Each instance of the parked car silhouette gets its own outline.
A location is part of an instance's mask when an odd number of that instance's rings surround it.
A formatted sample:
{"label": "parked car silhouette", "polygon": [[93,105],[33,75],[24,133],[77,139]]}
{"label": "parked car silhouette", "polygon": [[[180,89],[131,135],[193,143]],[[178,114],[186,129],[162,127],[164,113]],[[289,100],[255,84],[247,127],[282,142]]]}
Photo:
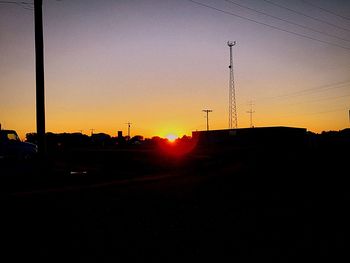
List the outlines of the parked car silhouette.
{"label": "parked car silhouette", "polygon": [[0,159],[14,158],[15,159],[24,160],[33,158],[37,154],[38,150],[36,145],[31,143],[26,142],[22,142],[16,132],[17,131],[11,130],[0,130]]}

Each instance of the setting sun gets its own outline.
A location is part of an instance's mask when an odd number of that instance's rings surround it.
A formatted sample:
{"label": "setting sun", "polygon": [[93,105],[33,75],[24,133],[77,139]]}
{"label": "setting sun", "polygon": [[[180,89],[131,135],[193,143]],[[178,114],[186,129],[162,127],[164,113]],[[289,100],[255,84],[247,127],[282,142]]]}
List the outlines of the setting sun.
{"label": "setting sun", "polygon": [[169,142],[173,142],[179,137],[177,135],[173,134],[169,134],[165,136],[168,140]]}

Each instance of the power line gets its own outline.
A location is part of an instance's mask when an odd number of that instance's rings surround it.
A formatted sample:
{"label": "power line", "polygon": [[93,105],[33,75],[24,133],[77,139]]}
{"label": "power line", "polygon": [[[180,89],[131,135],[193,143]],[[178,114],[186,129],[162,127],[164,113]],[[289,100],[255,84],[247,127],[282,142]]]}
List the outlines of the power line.
{"label": "power line", "polygon": [[23,8],[23,9],[30,10],[34,10],[34,4],[32,3],[26,2],[20,1],[22,2],[10,1],[0,1],[0,4],[14,4],[19,6]]}
{"label": "power line", "polygon": [[20,1],[22,2],[12,1],[0,1],[0,4],[14,4],[22,6],[24,5],[26,6],[30,6],[28,5],[32,6],[35,4],[27,2]]}
{"label": "power line", "polygon": [[346,94],[346,95],[337,96],[329,97],[321,98],[307,101],[304,103],[310,103],[322,101],[329,100],[335,100],[337,99],[350,97],[350,94]]}
{"label": "power line", "polygon": [[339,109],[335,109],[326,111],[316,112],[303,114],[306,115],[311,115],[324,114],[334,112],[343,111],[347,109],[348,108],[337,108]]}
{"label": "power line", "polygon": [[[34,3],[27,2],[23,1],[19,2],[15,1],[0,1],[0,4],[14,4],[19,6],[23,8],[23,9],[30,10],[34,10]],[[63,0],[55,0],[60,2]]]}
{"label": "power line", "polygon": [[280,95],[272,97],[266,97],[259,100],[277,99],[293,97],[307,94],[311,94],[315,92],[321,92],[327,90],[337,89],[346,87],[346,86],[350,85],[350,81],[345,81],[347,82],[342,82],[338,83],[325,85],[301,90],[294,92]]}
{"label": "power line", "polygon": [[0,1],[0,3],[5,4],[28,4],[33,5],[33,3],[25,2],[10,1]]}
{"label": "power line", "polygon": [[314,4],[314,3],[309,2],[304,0],[300,0],[303,2],[309,5],[319,9],[327,13],[334,15],[343,19],[348,20],[350,21],[350,18],[339,14],[324,8]]}
{"label": "power line", "polygon": [[313,103],[321,101],[327,101],[340,99],[350,97],[350,95],[340,95],[342,96],[337,96],[321,98],[317,99],[304,101],[300,102],[292,103],[284,104],[286,103],[282,104],[285,106],[289,106],[302,105],[308,103]]}
{"label": "power line", "polygon": [[350,84],[342,84],[344,85],[334,86],[323,86],[319,88],[314,88],[303,90],[296,92],[284,95],[279,96],[280,98],[283,97],[293,97],[303,95],[305,95],[305,93],[310,94],[317,92],[321,92],[329,90],[338,89],[343,88],[348,86]]}
{"label": "power line", "polygon": [[[350,85],[350,82],[343,82],[345,83],[340,83],[321,86],[307,89],[296,92],[273,97],[267,97],[259,99],[256,99],[260,102],[268,100],[280,99],[278,100],[284,99],[288,99],[291,97],[295,97],[304,95],[308,95],[312,94],[316,92],[321,92],[329,90],[337,89],[347,87],[347,85]],[[334,96],[330,97],[325,97],[312,100],[304,101],[300,102],[290,103],[287,104],[283,103],[284,106],[290,106],[301,105],[307,103],[312,103],[320,101],[331,100],[350,97],[350,95],[345,94],[347,95]],[[333,86],[335,85],[341,85],[339,86]]]}
{"label": "power line", "polygon": [[314,20],[319,22],[324,23],[337,28],[343,30],[350,32],[350,30],[346,28],[338,26],[338,25],[331,23],[328,22],[324,20],[310,16],[301,12],[295,10],[279,4],[273,2],[268,0],[262,0],[270,4],[278,7],[289,11],[297,14]]}
{"label": "power line", "polygon": [[192,0],[186,0],[188,1],[201,6],[220,12],[229,15],[241,18],[257,24],[263,25],[274,29],[298,36],[304,38],[326,44],[339,47],[350,51],[350,47],[348,47],[330,42],[322,40],[312,37],[302,34],[291,31],[275,26],[265,23],[249,18],[224,10],[199,2]]}
{"label": "power line", "polygon": [[240,4],[237,3],[229,0],[225,0],[225,1],[240,7],[253,11],[259,14],[260,14],[276,19],[293,25],[309,30],[325,35],[331,37],[336,38],[340,40],[346,41],[350,43],[350,40],[331,34],[315,29],[308,26],[307,26],[300,24],[272,15],[269,14],[247,6]]}
{"label": "power line", "polygon": [[[338,108],[336,109],[335,109],[324,111],[317,112],[305,113],[301,114],[304,116],[313,115],[328,114],[326,113],[338,112],[348,110],[348,108]],[[300,116],[300,113],[296,114],[292,114],[286,115],[282,115],[282,117],[287,118],[289,117]]]}

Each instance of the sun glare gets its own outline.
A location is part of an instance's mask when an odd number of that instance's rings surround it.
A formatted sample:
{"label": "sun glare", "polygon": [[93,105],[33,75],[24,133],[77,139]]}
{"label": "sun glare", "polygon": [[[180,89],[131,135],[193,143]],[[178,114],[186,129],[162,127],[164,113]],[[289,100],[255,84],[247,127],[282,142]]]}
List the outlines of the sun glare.
{"label": "sun glare", "polygon": [[173,142],[179,137],[177,135],[173,134],[169,134],[165,136],[168,140],[169,142]]}

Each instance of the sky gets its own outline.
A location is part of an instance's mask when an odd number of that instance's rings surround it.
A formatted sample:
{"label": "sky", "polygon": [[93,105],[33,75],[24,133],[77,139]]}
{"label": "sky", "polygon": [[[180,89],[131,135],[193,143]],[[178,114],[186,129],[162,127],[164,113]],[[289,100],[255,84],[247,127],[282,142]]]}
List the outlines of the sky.
{"label": "sky", "polygon": [[[179,136],[188,135],[193,131],[206,129],[206,116],[202,109],[212,109],[209,118],[209,129],[228,129],[229,53],[228,41],[236,41],[233,51],[233,60],[238,122],[238,128],[250,127],[250,112],[252,102],[252,123],[254,127],[273,126],[302,127],[314,132],[343,129],[349,127],[350,92],[350,1],[342,0],[229,0],[60,0],[43,0],[45,80],[46,132],[82,132],[86,134],[102,132],[116,136],[118,129],[127,134],[127,122],[131,122],[131,136],[141,135],[145,137],[162,136],[172,133]],[[34,12],[31,5],[12,4],[7,2],[23,2],[22,1],[0,1],[0,122],[3,128],[16,130],[23,140],[26,133],[36,132],[35,94]]]}

